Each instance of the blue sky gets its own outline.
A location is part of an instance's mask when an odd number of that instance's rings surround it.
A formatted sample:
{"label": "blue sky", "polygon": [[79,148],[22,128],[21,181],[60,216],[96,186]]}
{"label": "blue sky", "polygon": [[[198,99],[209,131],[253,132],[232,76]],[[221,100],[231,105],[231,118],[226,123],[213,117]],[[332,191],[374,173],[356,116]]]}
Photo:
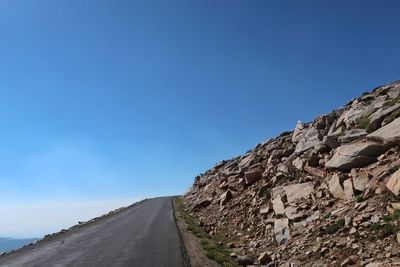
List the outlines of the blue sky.
{"label": "blue sky", "polygon": [[[297,120],[309,121],[317,115],[328,112],[378,85],[399,79],[400,20],[397,13],[400,7],[399,1],[205,1],[148,0],[144,1],[76,0],[64,1],[0,0],[0,155],[0,206],[19,203],[21,215],[26,203],[37,203],[38,208],[44,203],[71,203],[71,212],[77,209],[77,202],[87,203],[97,201],[102,205],[98,212],[105,210],[104,200],[117,205],[148,196],[180,194],[190,186],[195,176],[212,166],[215,162],[241,154],[261,141],[293,128]],[[43,230],[25,233],[39,234],[58,228],[56,224]],[[82,206],[79,214],[88,214],[94,209]],[[0,235],[19,235],[18,231],[0,231]]]}

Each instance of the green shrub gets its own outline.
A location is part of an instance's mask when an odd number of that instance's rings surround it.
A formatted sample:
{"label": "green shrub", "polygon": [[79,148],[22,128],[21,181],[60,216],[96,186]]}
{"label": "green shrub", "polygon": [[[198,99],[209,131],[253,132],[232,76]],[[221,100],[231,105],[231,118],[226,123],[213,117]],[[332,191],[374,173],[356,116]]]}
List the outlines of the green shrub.
{"label": "green shrub", "polygon": [[388,224],[384,224],[382,227],[381,232],[381,237],[383,238],[393,235],[396,231],[395,226],[393,224],[389,223]]}
{"label": "green shrub", "polygon": [[387,101],[383,104],[384,107],[388,107],[392,106],[396,104],[400,101],[400,96],[399,96],[395,98]]}
{"label": "green shrub", "polygon": [[344,227],[345,223],[345,221],[344,219],[340,219],[336,221],[337,222],[332,223],[326,227],[326,232],[329,234],[333,234],[340,230],[340,229]]}

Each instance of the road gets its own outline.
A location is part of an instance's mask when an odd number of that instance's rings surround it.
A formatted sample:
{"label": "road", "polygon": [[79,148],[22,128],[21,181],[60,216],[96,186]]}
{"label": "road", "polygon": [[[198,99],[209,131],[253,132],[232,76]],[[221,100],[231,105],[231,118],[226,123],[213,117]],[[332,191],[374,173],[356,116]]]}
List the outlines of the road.
{"label": "road", "polygon": [[0,257],[0,267],[11,267],[73,267],[154,267],[186,267],[181,247],[180,239],[174,218],[171,197],[163,197],[143,201],[137,205],[126,209],[108,217],[99,220],[91,224],[80,227],[50,239],[9,254]]}

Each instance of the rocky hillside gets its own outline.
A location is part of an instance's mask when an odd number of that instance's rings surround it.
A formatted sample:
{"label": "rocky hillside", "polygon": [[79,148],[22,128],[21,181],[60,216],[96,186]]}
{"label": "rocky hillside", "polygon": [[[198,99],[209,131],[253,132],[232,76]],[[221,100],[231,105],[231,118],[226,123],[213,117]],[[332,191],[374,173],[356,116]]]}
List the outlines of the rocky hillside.
{"label": "rocky hillside", "polygon": [[278,137],[268,140],[241,156],[220,162],[203,174],[196,177],[193,185],[184,196],[185,204],[199,220],[200,224],[212,235],[224,235],[233,255],[241,265],[296,266],[400,266],[400,85],[399,81],[376,88],[328,114],[316,117],[311,123],[298,122],[293,131],[283,133]]}

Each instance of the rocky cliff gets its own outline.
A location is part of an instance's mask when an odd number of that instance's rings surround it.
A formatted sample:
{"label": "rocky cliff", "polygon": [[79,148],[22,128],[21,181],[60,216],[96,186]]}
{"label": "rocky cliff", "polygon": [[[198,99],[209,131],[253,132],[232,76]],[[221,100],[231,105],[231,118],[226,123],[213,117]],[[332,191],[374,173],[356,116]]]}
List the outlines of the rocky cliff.
{"label": "rocky cliff", "polygon": [[238,263],[272,266],[400,266],[400,85],[399,81],[378,87],[328,114],[316,117],[311,123],[298,122],[293,131],[283,133],[279,136],[258,145],[244,155],[220,162],[203,174],[196,177],[193,185],[184,196],[187,207],[198,218],[201,225],[212,235],[224,235]]}

